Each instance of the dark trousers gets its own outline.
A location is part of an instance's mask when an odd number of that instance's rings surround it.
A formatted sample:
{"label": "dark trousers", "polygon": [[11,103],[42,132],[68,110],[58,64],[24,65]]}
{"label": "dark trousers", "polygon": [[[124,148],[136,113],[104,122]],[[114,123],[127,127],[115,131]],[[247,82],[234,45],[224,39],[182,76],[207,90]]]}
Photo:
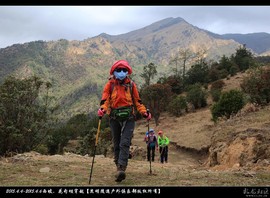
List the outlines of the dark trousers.
{"label": "dark trousers", "polygon": [[126,121],[122,122],[120,122],[114,119],[110,119],[110,126],[114,149],[114,162],[119,165],[126,166],[128,165],[129,153],[132,138],[135,125],[135,123],[134,119],[130,119]]}
{"label": "dark trousers", "polygon": [[152,146],[152,147],[148,145],[147,148],[147,159],[149,162],[151,157],[151,161],[154,161],[155,155],[155,146]]}
{"label": "dark trousers", "polygon": [[160,161],[162,164],[165,160],[166,163],[168,160],[168,146],[164,146],[166,147],[161,147],[159,148],[160,156]]}

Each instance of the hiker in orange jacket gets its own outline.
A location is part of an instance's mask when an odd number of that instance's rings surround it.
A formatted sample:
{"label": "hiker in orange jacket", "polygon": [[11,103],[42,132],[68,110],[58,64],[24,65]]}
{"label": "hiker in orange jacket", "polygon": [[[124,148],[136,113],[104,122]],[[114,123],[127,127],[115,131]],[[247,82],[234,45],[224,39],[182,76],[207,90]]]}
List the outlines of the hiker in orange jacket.
{"label": "hiker in orange jacket", "polygon": [[126,60],[119,60],[114,63],[111,68],[110,72],[111,78],[106,84],[103,91],[102,98],[100,103],[100,107],[98,111],[98,116],[101,117],[106,113],[109,115],[110,125],[113,140],[114,150],[114,161],[117,167],[116,182],[120,182],[126,178],[125,170],[126,170],[128,163],[129,155],[129,151],[134,130],[135,126],[135,107],[142,116],[148,120],[152,119],[151,118],[151,114],[146,108],[142,102],[139,95],[136,84],[128,77],[132,72],[132,68]]}

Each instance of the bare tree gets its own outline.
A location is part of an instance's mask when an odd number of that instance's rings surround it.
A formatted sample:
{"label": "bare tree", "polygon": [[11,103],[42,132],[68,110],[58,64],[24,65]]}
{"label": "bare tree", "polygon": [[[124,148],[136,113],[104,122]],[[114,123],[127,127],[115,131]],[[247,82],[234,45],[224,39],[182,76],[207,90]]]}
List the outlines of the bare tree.
{"label": "bare tree", "polygon": [[179,73],[178,70],[178,64],[180,63],[181,59],[181,58],[178,52],[177,53],[172,55],[170,61],[169,60],[169,65],[172,64],[176,65],[175,66],[175,76],[179,76],[180,71]]}
{"label": "bare tree", "polygon": [[179,51],[179,52],[182,62],[183,60],[183,66],[182,64],[183,70],[183,78],[185,77],[186,69],[186,65],[189,60],[193,57],[194,57],[194,53],[192,53],[192,51],[190,49],[186,48]]}
{"label": "bare tree", "polygon": [[203,47],[201,48],[197,51],[195,57],[197,65],[198,64],[203,64],[201,63],[205,62],[205,59],[207,55],[207,51],[206,47]]}
{"label": "bare tree", "polygon": [[180,76],[180,71],[178,71],[178,65],[182,66],[183,70],[182,71],[182,77],[184,77],[186,72],[186,68],[187,62],[191,60],[195,55],[194,54],[190,49],[186,48],[182,49],[178,49],[177,53],[174,55],[172,57],[169,63],[170,64],[175,64],[175,72],[176,76]]}

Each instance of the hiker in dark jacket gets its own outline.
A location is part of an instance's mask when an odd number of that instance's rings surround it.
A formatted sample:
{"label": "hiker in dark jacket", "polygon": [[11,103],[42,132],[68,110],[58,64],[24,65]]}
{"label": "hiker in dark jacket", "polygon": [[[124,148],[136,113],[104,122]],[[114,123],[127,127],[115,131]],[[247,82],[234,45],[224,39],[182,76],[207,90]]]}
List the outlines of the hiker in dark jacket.
{"label": "hiker in dark jacket", "polygon": [[151,161],[149,160],[154,161],[155,157],[155,149],[159,150],[158,149],[158,143],[157,136],[155,134],[153,129],[150,129],[148,133],[146,135],[144,139],[145,143],[146,141],[147,147],[147,160],[149,161]]}
{"label": "hiker in dark jacket", "polygon": [[158,143],[160,155],[160,162],[163,163],[164,163],[164,160],[166,164],[168,161],[168,148],[169,142],[170,142],[168,137],[164,135],[163,131],[159,131],[158,134]]}
{"label": "hiker in dark jacket", "polygon": [[129,151],[134,130],[135,126],[135,109],[145,118],[149,121],[151,119],[151,115],[143,104],[140,98],[136,84],[127,76],[132,73],[132,69],[128,62],[124,60],[119,60],[114,63],[111,68],[110,73],[111,77],[105,86],[102,94],[102,98],[100,103],[100,107],[98,111],[98,116],[101,117],[106,113],[109,115],[110,125],[113,140],[114,152],[114,161],[117,167],[116,182],[120,182],[126,178],[125,172],[128,164],[129,155]]}

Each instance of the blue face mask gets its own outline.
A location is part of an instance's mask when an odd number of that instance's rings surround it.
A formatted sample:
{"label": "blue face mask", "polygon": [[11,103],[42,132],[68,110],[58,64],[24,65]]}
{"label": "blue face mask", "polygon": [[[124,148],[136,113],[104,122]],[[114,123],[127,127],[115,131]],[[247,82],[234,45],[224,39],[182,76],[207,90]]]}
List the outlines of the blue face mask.
{"label": "blue face mask", "polygon": [[120,72],[114,71],[114,77],[115,75],[116,79],[123,80],[125,77],[126,79],[126,77],[128,73],[128,71],[124,72],[122,69]]}

